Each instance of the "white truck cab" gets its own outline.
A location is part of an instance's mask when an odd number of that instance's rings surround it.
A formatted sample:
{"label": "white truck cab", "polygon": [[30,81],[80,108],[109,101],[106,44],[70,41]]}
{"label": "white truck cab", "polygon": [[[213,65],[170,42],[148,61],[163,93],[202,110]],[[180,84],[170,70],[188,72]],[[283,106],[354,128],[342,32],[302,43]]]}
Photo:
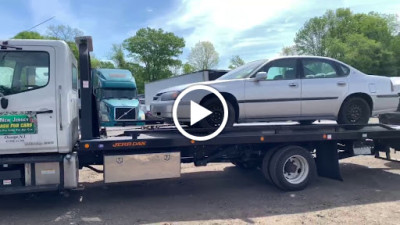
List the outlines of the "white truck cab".
{"label": "white truck cab", "polygon": [[77,61],[65,41],[51,40],[10,40],[1,42],[0,57],[0,97],[2,103],[0,109],[0,154],[43,153],[70,153],[78,138],[78,78]]}

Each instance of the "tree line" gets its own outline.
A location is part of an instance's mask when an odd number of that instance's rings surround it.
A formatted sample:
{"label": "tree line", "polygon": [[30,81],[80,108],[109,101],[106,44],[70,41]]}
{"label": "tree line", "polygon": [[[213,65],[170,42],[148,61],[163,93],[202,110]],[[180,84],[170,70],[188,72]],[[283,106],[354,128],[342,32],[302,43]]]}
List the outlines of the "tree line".
{"label": "tree line", "polygon": [[293,46],[283,47],[281,55],[313,55],[331,57],[344,62],[368,74],[384,75],[389,76],[400,76],[400,38],[398,18],[393,15],[380,14],[375,12],[365,13],[354,13],[349,9],[342,8],[335,10],[329,10],[321,16],[309,19],[300,30],[296,33]]}
{"label": "tree line", "polygon": [[[95,55],[91,55],[91,62],[92,68],[117,68],[130,70],[137,82],[139,93],[144,93],[144,83],[166,78],[184,73],[190,73],[196,71],[217,68],[219,61],[219,55],[210,41],[200,41],[192,48],[186,63],[182,63],[179,57],[182,53],[185,43],[184,39],[171,32],[167,32],[161,29],[155,29],[146,27],[138,30],[135,35],[126,39],[120,44],[114,44],[111,49],[111,53],[107,61],[98,59]],[[68,44],[77,60],[80,55],[74,41],[75,37],[83,35],[82,31],[76,28],[73,28],[67,25],[59,25],[57,26],[49,26],[45,34],[41,34],[33,31],[24,31],[17,34],[13,39],[40,39],[63,40]],[[230,68],[234,68],[245,63],[239,56],[233,56]]]}
{"label": "tree line", "polygon": [[[281,55],[312,55],[332,57],[342,61],[366,73],[371,74],[395,76],[400,76],[400,41],[399,24],[396,16],[376,13],[354,13],[349,9],[340,8],[336,10],[329,10],[321,16],[309,19],[300,30],[296,33],[293,46],[289,46],[282,49]],[[195,71],[217,68],[219,61],[219,55],[212,43],[208,41],[200,41],[192,47],[185,63],[179,60],[185,46],[185,40],[171,32],[147,27],[139,29],[136,34],[126,39],[121,43],[112,45],[109,60],[103,61],[91,54],[91,63],[93,68],[116,68],[127,69],[131,71],[137,82],[139,93],[143,93],[145,83]],[[49,26],[45,34],[29,31],[20,32],[13,38],[24,39],[57,39],[66,41],[77,59],[78,57],[78,50],[74,42],[74,38],[84,34],[79,29],[64,25]],[[233,69],[246,63],[237,55],[231,57],[229,69]]]}

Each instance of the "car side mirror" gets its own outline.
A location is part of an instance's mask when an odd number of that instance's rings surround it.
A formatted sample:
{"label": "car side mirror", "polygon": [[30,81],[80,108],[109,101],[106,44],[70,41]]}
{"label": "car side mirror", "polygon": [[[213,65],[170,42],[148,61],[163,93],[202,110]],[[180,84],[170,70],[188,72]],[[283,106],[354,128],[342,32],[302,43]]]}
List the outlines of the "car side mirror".
{"label": "car side mirror", "polygon": [[265,80],[267,77],[267,72],[257,72],[255,77],[255,81]]}

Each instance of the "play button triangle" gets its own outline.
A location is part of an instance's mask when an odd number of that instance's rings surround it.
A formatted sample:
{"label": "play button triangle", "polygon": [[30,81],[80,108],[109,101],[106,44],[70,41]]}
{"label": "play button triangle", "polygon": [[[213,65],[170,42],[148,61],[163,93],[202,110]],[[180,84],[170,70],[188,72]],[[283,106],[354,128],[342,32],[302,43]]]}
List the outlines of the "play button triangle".
{"label": "play button triangle", "polygon": [[197,123],[198,122],[213,113],[209,110],[200,105],[195,102],[191,101],[190,104],[190,124],[191,126]]}

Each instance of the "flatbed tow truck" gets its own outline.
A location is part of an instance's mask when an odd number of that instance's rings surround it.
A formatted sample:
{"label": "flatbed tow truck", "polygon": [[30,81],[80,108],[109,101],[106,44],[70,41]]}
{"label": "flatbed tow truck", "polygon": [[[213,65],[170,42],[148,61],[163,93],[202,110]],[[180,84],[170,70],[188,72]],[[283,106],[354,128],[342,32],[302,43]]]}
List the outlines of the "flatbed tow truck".
{"label": "flatbed tow truck", "polygon": [[[91,37],[85,36],[76,39],[80,54],[79,61],[80,87],[78,99],[77,76],[77,63],[67,45],[61,41],[52,41],[14,40],[1,42],[0,61],[15,61],[11,88],[15,84],[21,85],[23,79],[28,80],[27,89],[14,93],[9,89],[1,94],[0,122],[14,126],[15,129],[0,129],[0,194],[8,194],[53,191],[62,192],[79,188],[79,170],[85,167],[104,174],[104,183],[110,183],[180,177],[181,163],[193,163],[197,166],[205,166],[209,163],[222,162],[230,162],[244,169],[259,168],[267,180],[284,191],[294,191],[304,189],[317,175],[342,181],[339,165],[339,159],[361,155],[372,155],[390,161],[390,149],[400,149],[400,130],[384,124],[352,125],[321,124],[305,125],[244,125],[227,128],[218,136],[208,141],[196,141],[185,138],[175,127],[139,129],[123,128],[118,135],[105,137],[100,135],[100,130],[91,81],[90,57],[89,52],[93,50]],[[47,81],[39,87],[39,80],[28,77],[32,67],[36,67],[36,77],[40,68],[47,67]],[[33,129],[17,129],[15,123],[6,120],[30,115],[30,121],[24,125]],[[208,129],[194,129],[193,133],[205,133]],[[78,101],[82,108],[78,114]],[[93,165],[101,165],[104,169],[99,169]],[[44,53],[45,57],[41,57],[38,53]],[[28,67],[24,75],[24,66]]]}

